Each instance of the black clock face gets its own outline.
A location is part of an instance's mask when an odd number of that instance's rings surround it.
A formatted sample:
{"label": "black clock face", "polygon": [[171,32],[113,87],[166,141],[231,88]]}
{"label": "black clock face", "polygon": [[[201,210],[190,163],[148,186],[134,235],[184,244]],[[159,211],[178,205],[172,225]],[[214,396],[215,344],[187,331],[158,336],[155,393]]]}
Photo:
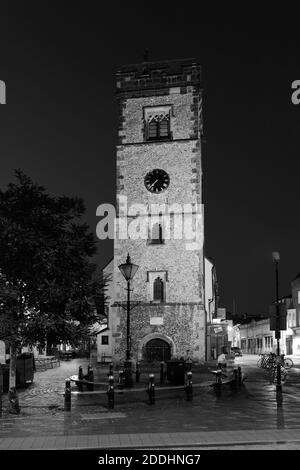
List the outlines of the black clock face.
{"label": "black clock face", "polygon": [[145,186],[148,190],[149,191],[153,193],[159,193],[166,189],[169,185],[170,181],[169,175],[163,170],[159,169],[154,169],[145,176],[145,181],[144,179]]}

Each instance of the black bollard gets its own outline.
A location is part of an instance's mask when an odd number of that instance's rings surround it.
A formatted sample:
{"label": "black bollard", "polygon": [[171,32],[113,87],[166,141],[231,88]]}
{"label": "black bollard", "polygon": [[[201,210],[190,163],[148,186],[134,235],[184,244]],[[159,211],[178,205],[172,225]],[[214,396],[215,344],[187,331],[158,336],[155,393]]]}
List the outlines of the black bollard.
{"label": "black bollard", "polygon": [[191,401],[193,400],[193,396],[192,379],[192,373],[190,370],[187,374],[187,382],[185,388],[187,399],[187,401]]}
{"label": "black bollard", "polygon": [[20,413],[20,409],[18,396],[17,394],[16,387],[11,387],[8,392],[9,406],[9,413],[14,414],[18,414]]}
{"label": "black bollard", "polygon": [[162,361],[160,364],[160,384],[164,384],[165,379],[164,366],[166,364]]}
{"label": "black bollard", "polygon": [[136,366],[136,383],[139,383],[140,381],[140,365],[137,361]]}
{"label": "black bollard", "polygon": [[241,386],[242,384],[242,371],[240,366],[238,366],[238,385]]}
{"label": "black bollard", "polygon": [[281,387],[276,386],[276,398],[277,408],[281,408],[283,403],[282,387],[280,386]]}
{"label": "black bollard", "polygon": [[154,378],[154,374],[149,374],[149,381],[148,388],[147,392],[149,396],[149,403],[150,405],[155,404],[155,387]]}
{"label": "black bollard", "polygon": [[239,387],[238,378],[238,372],[237,368],[234,368],[233,373],[234,381],[233,379],[232,387],[233,387],[235,391],[237,391]]}
{"label": "black bollard", "polygon": [[0,363],[0,419],[2,416],[2,403],[3,387],[3,377],[2,366]]}
{"label": "black bollard", "polygon": [[123,370],[119,370],[119,380],[118,387],[119,389],[123,389],[124,387],[124,372]]}
{"label": "black bollard", "polygon": [[125,384],[124,384],[126,388],[130,388],[133,386],[132,369],[132,363],[130,360],[126,360],[124,363],[124,380]]}
{"label": "black bollard", "polygon": [[115,376],[111,375],[109,377],[109,384],[107,392],[108,398],[108,407],[109,409],[113,409],[114,407],[114,377]]}
{"label": "black bollard", "polygon": [[[89,366],[88,369],[88,373],[87,380],[90,382],[94,382],[94,373],[93,368]],[[89,383],[88,385],[87,383],[87,388],[89,391],[93,391],[94,389],[94,385],[93,383]]]}
{"label": "black bollard", "polygon": [[79,366],[78,374],[78,378],[79,382],[78,383],[77,385],[80,392],[84,391],[83,390],[83,383],[79,381],[81,381],[83,380],[83,371],[82,366]]}
{"label": "black bollard", "polygon": [[215,390],[218,395],[222,394],[221,393],[222,383],[222,371],[220,370],[218,370],[216,376]]}
{"label": "black bollard", "polygon": [[66,411],[71,411],[71,383],[70,379],[66,379],[65,381],[65,385],[64,402],[65,400],[64,409]]}

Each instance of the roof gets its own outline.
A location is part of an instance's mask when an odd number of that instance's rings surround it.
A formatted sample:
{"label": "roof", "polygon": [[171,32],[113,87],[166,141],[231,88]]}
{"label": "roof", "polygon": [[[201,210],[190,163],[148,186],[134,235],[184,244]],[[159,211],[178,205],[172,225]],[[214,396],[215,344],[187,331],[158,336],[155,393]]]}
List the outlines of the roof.
{"label": "roof", "polygon": [[103,265],[101,269],[102,271],[113,261],[114,257],[113,255],[112,257],[110,257],[109,261],[108,261]]}

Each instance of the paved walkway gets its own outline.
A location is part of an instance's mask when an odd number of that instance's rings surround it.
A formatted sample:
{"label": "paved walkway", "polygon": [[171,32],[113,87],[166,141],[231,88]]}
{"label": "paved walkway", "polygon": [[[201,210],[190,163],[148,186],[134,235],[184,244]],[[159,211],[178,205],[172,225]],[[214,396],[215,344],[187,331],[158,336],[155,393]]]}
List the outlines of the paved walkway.
{"label": "paved walkway", "polygon": [[[223,391],[221,396],[217,396],[209,385],[212,381],[211,375],[201,371],[193,373],[194,384],[201,384],[194,388],[194,397],[192,402],[187,402],[182,387],[173,391],[157,391],[155,405],[150,406],[145,389],[148,374],[144,374],[140,392],[125,392],[115,396],[115,409],[109,410],[107,406],[107,395],[103,394],[72,395],[72,412],[65,412],[63,395],[65,378],[77,374],[79,365],[83,365],[85,374],[89,362],[81,359],[62,363],[60,367],[35,374],[35,384],[20,392],[21,414],[16,416],[4,412],[0,422],[0,449],[32,449],[135,448],[186,448],[195,446],[201,448],[241,448],[265,445],[270,447],[283,446],[300,449],[300,398],[299,369],[295,369],[292,382],[283,385],[283,402],[281,407],[277,402],[275,386],[268,381],[265,371],[254,366],[245,366],[248,379],[244,387],[237,393],[228,388]],[[99,367],[94,377],[107,383],[108,367]]]}
{"label": "paved walkway", "polygon": [[195,449],[208,448],[223,447],[228,449],[239,445],[243,445],[250,449],[252,445],[271,445],[275,446],[285,444],[294,444],[296,449],[300,449],[300,428],[291,430],[276,430],[230,431],[198,432],[169,433],[126,434],[102,435],[54,436],[7,438],[0,438],[0,450],[52,450],[63,449],[67,450],[82,449],[172,449],[197,448]]}

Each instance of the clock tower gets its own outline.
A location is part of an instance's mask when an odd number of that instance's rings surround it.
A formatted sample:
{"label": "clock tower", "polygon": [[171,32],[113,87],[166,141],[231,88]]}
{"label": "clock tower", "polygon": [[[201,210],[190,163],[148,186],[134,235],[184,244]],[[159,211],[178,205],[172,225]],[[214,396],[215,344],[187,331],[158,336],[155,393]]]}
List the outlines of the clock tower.
{"label": "clock tower", "polygon": [[202,94],[200,65],[193,59],[162,62],[147,62],[122,67],[117,73],[117,96],[119,107],[119,120],[117,154],[117,214],[115,228],[113,271],[113,296],[111,300],[109,326],[111,333],[113,359],[125,359],[126,340],[126,283],[119,270],[118,266],[126,261],[127,253],[139,268],[132,282],[130,324],[132,356],[139,360],[161,361],[176,357],[190,356],[195,360],[205,360],[206,323],[205,319],[203,271],[204,267],[203,236],[201,143],[202,133]]}

